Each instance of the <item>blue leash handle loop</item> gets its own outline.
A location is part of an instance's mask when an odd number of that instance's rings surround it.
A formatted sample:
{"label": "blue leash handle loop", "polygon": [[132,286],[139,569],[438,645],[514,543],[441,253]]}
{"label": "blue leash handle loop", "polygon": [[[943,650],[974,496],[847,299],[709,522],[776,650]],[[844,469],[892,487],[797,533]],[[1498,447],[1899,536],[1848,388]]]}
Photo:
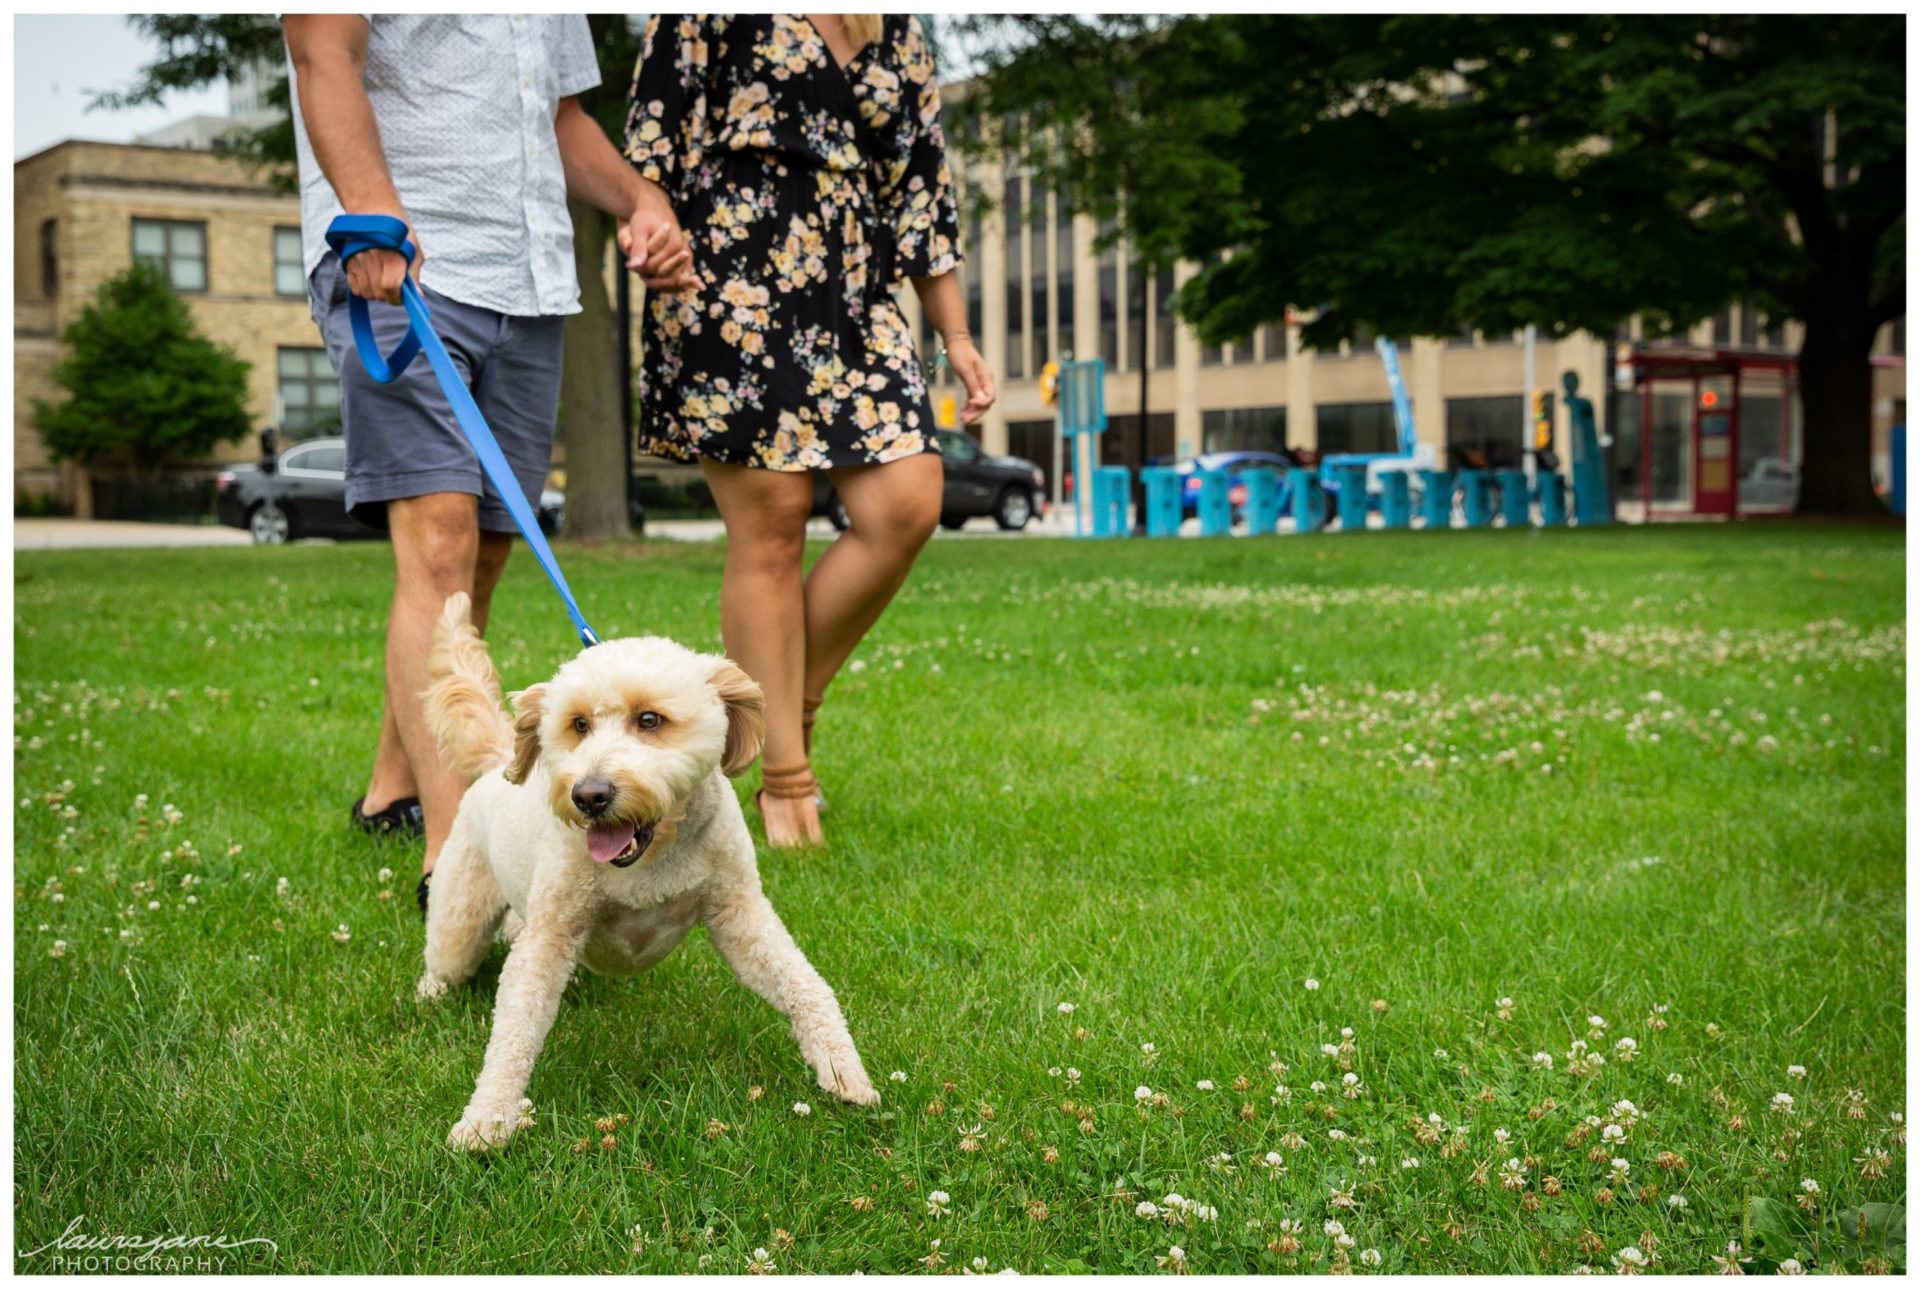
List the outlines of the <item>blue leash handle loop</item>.
{"label": "blue leash handle loop", "polygon": [[[368,300],[349,294],[349,315],[357,351],[369,375],[378,383],[391,383],[423,352],[441,385],[459,425],[532,552],[556,590],[584,646],[599,644],[599,637],[587,623],[511,467],[434,328],[427,305],[410,274],[402,280],[402,302],[410,323],[408,332],[390,356],[382,356],[373,330]],[[411,264],[415,253],[404,222],[392,216],[344,214],[335,218],[325,236],[343,265],[354,255],[369,249],[395,250]]]}

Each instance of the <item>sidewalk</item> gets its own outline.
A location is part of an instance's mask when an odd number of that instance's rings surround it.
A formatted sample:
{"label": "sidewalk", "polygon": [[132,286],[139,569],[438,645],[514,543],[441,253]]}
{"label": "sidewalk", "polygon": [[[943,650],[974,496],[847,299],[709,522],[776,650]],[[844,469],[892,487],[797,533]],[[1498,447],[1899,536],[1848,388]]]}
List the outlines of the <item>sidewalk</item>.
{"label": "sidewalk", "polygon": [[16,518],[13,527],[14,550],[244,546],[252,544],[249,533],[221,526],[41,518]]}

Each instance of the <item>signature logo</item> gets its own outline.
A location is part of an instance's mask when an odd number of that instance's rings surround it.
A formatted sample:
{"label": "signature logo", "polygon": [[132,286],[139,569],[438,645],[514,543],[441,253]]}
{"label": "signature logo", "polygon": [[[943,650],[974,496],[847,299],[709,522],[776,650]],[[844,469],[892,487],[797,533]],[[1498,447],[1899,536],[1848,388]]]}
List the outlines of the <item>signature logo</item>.
{"label": "signature logo", "polygon": [[223,1255],[256,1246],[264,1247],[271,1255],[278,1252],[277,1242],[266,1237],[235,1238],[224,1234],[171,1234],[150,1236],[119,1233],[97,1233],[84,1229],[88,1218],[83,1214],[74,1217],[59,1237],[18,1255],[21,1260],[45,1257],[44,1270],[100,1271],[122,1269],[181,1271],[221,1269],[227,1260]]}

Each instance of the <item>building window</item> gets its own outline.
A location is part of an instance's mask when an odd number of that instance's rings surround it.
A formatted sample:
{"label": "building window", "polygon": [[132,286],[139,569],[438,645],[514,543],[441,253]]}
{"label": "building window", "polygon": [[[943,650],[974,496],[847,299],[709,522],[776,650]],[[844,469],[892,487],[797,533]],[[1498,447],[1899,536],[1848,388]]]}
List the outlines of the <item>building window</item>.
{"label": "building window", "polygon": [[50,218],[40,225],[41,274],[43,295],[50,300],[58,295],[58,269],[57,222]]}
{"label": "building window", "polygon": [[1176,339],[1176,325],[1172,302],[1175,289],[1173,266],[1169,265],[1156,270],[1154,282],[1154,365],[1160,368],[1169,368],[1175,365]]}
{"label": "building window", "polygon": [[[1527,438],[1526,419],[1528,415],[1527,399],[1521,395],[1446,399],[1446,444],[1451,465],[1473,464],[1491,468],[1518,467],[1522,462]],[[1546,403],[1547,419],[1553,418],[1553,396],[1548,394]]]}
{"label": "building window", "polygon": [[1056,327],[1055,336],[1056,356],[1070,350],[1079,357],[1076,328],[1074,241],[1071,189],[1063,189],[1056,195],[1054,221],[1055,243],[1054,257]]}
{"label": "building window", "polygon": [[[1117,370],[1122,366],[1119,348],[1118,314],[1119,310],[1119,289],[1116,245],[1107,245],[1100,255],[1098,273],[1099,287],[1100,351],[1108,370]],[[1103,237],[1111,232],[1112,226],[1110,222],[1101,229]]]}
{"label": "building window", "polygon": [[[975,339],[976,345],[984,346],[985,340],[982,321],[982,294],[983,286],[980,272],[966,274],[967,322],[969,334]],[[968,227],[966,250],[970,255],[977,255],[981,242],[981,219],[977,208],[970,216]]]}
{"label": "building window", "polygon": [[1022,178],[1010,176],[1004,182],[1002,213],[1006,268],[1006,376],[1012,380],[1024,377],[1027,370],[1027,331],[1024,308],[1026,289],[1023,243],[1024,207]]}
{"label": "building window", "polygon": [[1269,324],[1261,328],[1262,361],[1268,362],[1283,361],[1287,358],[1287,336],[1285,324]]}
{"label": "building window", "polygon": [[306,292],[306,276],[304,270],[304,249],[300,229],[296,227],[275,227],[273,232],[274,270],[275,289],[278,294],[288,296],[303,296]]}
{"label": "building window", "polygon": [[1050,246],[1047,202],[1048,194],[1029,181],[1028,187],[1032,219],[1030,225],[1030,304],[1029,315],[1034,338],[1034,368],[1036,372],[1044,362],[1057,358],[1061,343],[1052,323],[1052,313],[1048,304],[1048,293],[1051,280],[1048,264]]}
{"label": "building window", "polygon": [[1202,414],[1203,452],[1254,451],[1277,453],[1284,451],[1287,441],[1286,407],[1258,407],[1209,410]]}
{"label": "building window", "polygon": [[339,427],[339,385],[325,349],[282,347],[276,353],[281,425],[283,432],[296,436],[335,430]]}
{"label": "building window", "polygon": [[1050,493],[1052,484],[1051,478],[1054,445],[1058,438],[1056,424],[1052,419],[1009,422],[1007,426],[1007,450],[1009,454],[1029,460],[1039,467],[1046,479],[1045,490]]}
{"label": "building window", "polygon": [[137,219],[132,220],[132,255],[137,262],[151,263],[163,268],[175,291],[204,292],[208,285],[206,228],[205,222]]}
{"label": "building window", "polygon": [[1321,404],[1316,409],[1318,449],[1321,454],[1362,452],[1391,452],[1396,450],[1397,438],[1392,402]]}

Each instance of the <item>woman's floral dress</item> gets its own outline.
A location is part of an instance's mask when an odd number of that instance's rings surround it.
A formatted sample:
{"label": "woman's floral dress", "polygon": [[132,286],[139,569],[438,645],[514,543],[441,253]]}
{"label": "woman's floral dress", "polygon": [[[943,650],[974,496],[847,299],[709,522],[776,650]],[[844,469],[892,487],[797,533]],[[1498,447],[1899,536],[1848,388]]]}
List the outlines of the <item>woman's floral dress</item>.
{"label": "woman's floral dress", "polygon": [[701,458],[790,472],[885,463],[937,448],[926,385],[909,327],[892,295],[901,278],[938,276],[960,264],[956,200],[944,148],[933,63],[917,19],[889,14],[882,33],[842,69],[806,18],[798,15],[653,16],[634,78],[624,152],[640,174],[665,188],[690,243],[701,286],[695,293],[650,295],[643,322],[641,439],[646,451],[682,460]]}

